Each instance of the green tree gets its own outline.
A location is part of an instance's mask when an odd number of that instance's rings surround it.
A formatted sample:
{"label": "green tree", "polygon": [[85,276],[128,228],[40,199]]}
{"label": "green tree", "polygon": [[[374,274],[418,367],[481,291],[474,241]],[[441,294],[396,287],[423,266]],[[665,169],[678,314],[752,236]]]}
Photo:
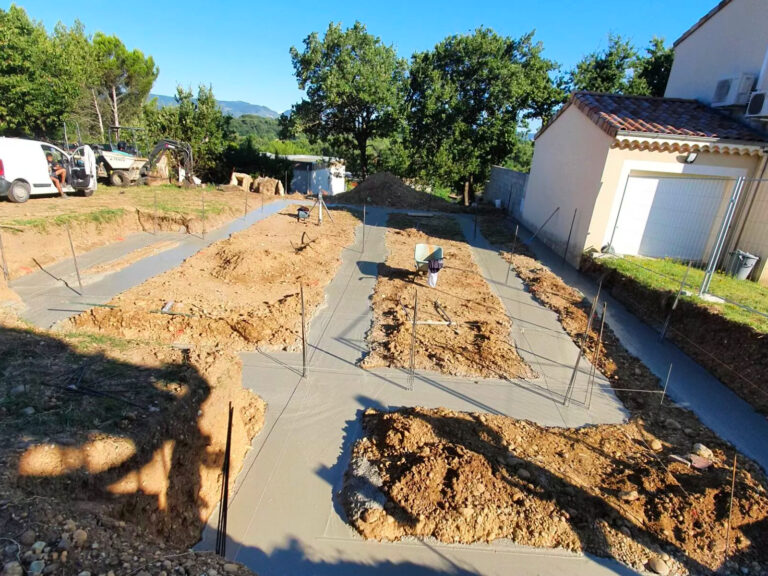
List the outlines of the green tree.
{"label": "green tree", "polygon": [[40,136],[60,129],[62,120],[72,106],[78,95],[78,82],[66,73],[66,62],[57,46],[51,41],[42,24],[32,21],[22,8],[12,5],[7,11],[0,10],[0,132],[7,134]]}
{"label": "green tree", "polygon": [[631,80],[631,69],[637,58],[637,53],[631,42],[611,33],[607,49],[588,54],[578,62],[571,76],[573,87],[577,90],[622,94],[626,92]]}
{"label": "green tree", "polygon": [[414,54],[411,64],[407,138],[414,174],[432,184],[457,188],[463,184],[468,197],[472,195],[474,183],[485,181],[492,165],[502,163],[518,146],[518,130],[534,117],[548,118],[566,96],[553,77],[559,68],[555,63],[542,57],[542,45],[533,41],[533,32],[516,39],[500,36],[489,28],[480,28],[470,35],[450,36],[435,46],[433,50]]}
{"label": "green tree", "polygon": [[300,130],[314,140],[333,141],[334,145],[355,148],[360,171],[364,177],[368,170],[368,144],[372,138],[385,137],[392,133],[401,112],[405,89],[406,62],[398,57],[393,47],[384,45],[380,39],[368,33],[364,25],[356,21],[353,27],[343,30],[339,24],[330,24],[322,41],[316,32],[311,34],[304,40],[303,52],[292,46],[290,52],[299,88],[306,91],[307,98],[293,106],[288,122],[293,130]]}
{"label": "green tree", "polygon": [[671,48],[665,48],[663,39],[654,37],[646,48],[645,55],[641,55],[631,43],[617,35],[609,35],[609,44],[606,50],[589,54],[581,60],[571,74],[571,81],[573,89],[617,94],[663,96],[671,68],[674,55]]}
{"label": "green tree", "polygon": [[147,57],[139,50],[129,51],[117,36],[107,36],[99,32],[95,34],[92,41],[95,61],[95,74],[97,74],[100,93],[108,102],[113,124],[120,127],[121,116],[124,120],[135,118],[146,99],[159,72],[151,56]]}
{"label": "green tree", "polygon": [[212,181],[222,181],[229,178],[228,167],[225,158],[229,150],[236,146],[236,136],[231,125],[232,117],[223,114],[217,103],[211,87],[200,86],[196,97],[192,92],[179,86],[175,97],[177,105],[158,108],[155,100],[146,105],[143,114],[143,123],[151,140],[156,141],[162,138],[169,138],[189,143],[193,152],[195,174],[202,179]]}
{"label": "green tree", "polygon": [[646,94],[659,97],[664,95],[674,59],[674,52],[672,48],[665,47],[663,38],[654,37],[646,49],[646,54],[638,58],[633,67],[633,76],[628,93],[633,94]]}
{"label": "green tree", "polygon": [[98,78],[94,71],[96,65],[94,49],[90,39],[85,33],[84,25],[77,19],[72,27],[68,28],[60,22],[54,28],[52,40],[60,53],[68,76],[77,86],[77,95],[65,119],[67,123],[80,128],[81,134],[87,140],[99,139],[104,142],[105,134],[103,116],[104,100],[99,98],[98,89]]}

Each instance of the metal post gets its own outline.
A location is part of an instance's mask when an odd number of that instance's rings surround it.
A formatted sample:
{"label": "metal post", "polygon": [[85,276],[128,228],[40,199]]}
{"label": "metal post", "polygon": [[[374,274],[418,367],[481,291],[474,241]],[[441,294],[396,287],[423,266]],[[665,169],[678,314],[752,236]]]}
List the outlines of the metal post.
{"label": "metal post", "polygon": [[681,295],[684,289],[686,282],[691,266],[691,261],[689,261],[686,271],[683,277],[678,291],[672,306],[667,316],[660,332],[659,339],[660,341],[664,340],[667,331],[671,320],[672,315],[678,304]]}
{"label": "metal post", "polygon": [[528,240],[523,243],[529,244],[535,239],[538,234],[554,216],[558,212],[560,208],[559,205],[550,215],[545,221],[535,232]]}
{"label": "metal post", "polygon": [[588,385],[587,410],[591,409],[591,402],[597,369],[599,363],[603,337],[607,310],[607,303],[603,302],[603,307],[601,325],[598,337],[598,342],[593,360],[593,364]]}
{"label": "metal post", "polygon": [[477,237],[478,217],[478,207],[476,204],[475,209],[474,218],[474,222],[473,239],[475,239],[475,241]]}
{"label": "metal post", "polygon": [[629,178],[628,174],[624,186],[614,225],[608,245],[608,253],[612,252],[612,247],[615,234],[618,224],[621,213],[626,192],[628,186]]}
{"label": "metal post", "polygon": [[243,218],[245,219],[247,217],[248,209],[248,190],[244,189],[244,214]]}
{"label": "metal post", "polygon": [[[514,236],[511,249],[511,254],[514,255],[517,240],[519,224],[517,224],[515,230]],[[508,285],[508,281],[509,277],[512,267],[512,263],[510,261],[505,281],[505,285]]]}
{"label": "metal post", "polygon": [[409,390],[413,391],[414,386],[415,368],[415,349],[417,325],[418,297],[418,289],[415,290],[412,330],[410,357],[410,368],[408,381],[409,383]]}
{"label": "metal post", "polygon": [[78,264],[75,250],[72,239],[70,230],[69,223],[66,224],[66,229],[73,258],[74,265],[75,269],[80,290],[82,294],[83,290],[79,268]]}
{"label": "metal post", "polygon": [[230,401],[229,405],[227,431],[224,458],[222,466],[222,484],[219,513],[217,536],[215,552],[222,557],[226,556],[227,525],[228,505],[228,494],[230,470],[231,450],[231,437],[233,413],[233,408]]}
{"label": "metal post", "polygon": [[285,171],[284,180],[285,184],[284,189],[284,194],[289,194],[288,188],[287,177],[287,171]]}
{"label": "metal post", "polygon": [[0,257],[2,260],[2,268],[4,277],[7,283],[10,281],[9,272],[5,254],[5,250],[3,244],[2,233],[0,229]]}
{"label": "metal post", "polygon": [[158,203],[157,190],[155,187],[154,194],[154,203],[153,226],[153,235],[157,235],[158,231],[157,223],[158,217]]}
{"label": "metal post", "polygon": [[206,231],[205,212],[205,196],[204,192],[205,190],[203,187],[201,190],[202,218],[202,237],[204,240]]}
{"label": "metal post", "polygon": [[565,395],[563,404],[567,407],[570,403],[570,399],[575,385],[582,354],[583,355],[585,345],[590,332],[600,295],[602,286],[602,279],[601,279],[595,299],[591,308],[585,332],[580,346],[579,351]]}
{"label": "metal post", "polygon": [[364,201],[363,210],[363,218],[362,239],[362,251],[364,254],[365,248],[365,243],[366,221],[366,204]]}
{"label": "metal post", "polygon": [[319,207],[318,220],[318,225],[321,225],[323,221],[323,206],[322,193],[320,190],[318,193],[318,203]]}
{"label": "metal post", "polygon": [[710,284],[722,252],[738,201],[742,192],[746,178],[744,177],[739,177],[736,182],[716,240],[713,249],[699,293],[699,297],[705,295],[709,289]]}
{"label": "metal post", "polygon": [[737,466],[737,454],[734,454],[733,469],[731,490],[730,494],[729,509],[726,537],[723,564],[724,565],[728,557],[730,540],[730,536],[732,517],[732,511],[735,488],[735,482]]}
{"label": "metal post", "polygon": [[569,247],[570,241],[575,220],[577,213],[577,209],[575,209],[574,212],[569,232],[562,259],[563,266],[565,264]]}
{"label": "metal post", "polygon": [[660,406],[662,405],[666,394],[672,370],[673,365],[671,362],[670,364],[666,378],[660,402]]}
{"label": "metal post", "polygon": [[307,353],[306,332],[305,309],[303,285],[300,285],[301,303],[301,319],[302,341],[302,377],[306,379],[307,373]]}

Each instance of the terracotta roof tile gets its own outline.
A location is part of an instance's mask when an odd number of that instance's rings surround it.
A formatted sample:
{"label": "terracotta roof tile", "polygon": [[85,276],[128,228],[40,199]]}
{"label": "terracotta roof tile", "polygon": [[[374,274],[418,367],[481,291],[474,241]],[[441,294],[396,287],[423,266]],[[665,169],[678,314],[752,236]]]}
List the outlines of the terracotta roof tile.
{"label": "terracotta roof tile", "polygon": [[[605,132],[614,137],[620,132],[633,132],[682,138],[691,137],[751,142],[768,142],[768,134],[746,124],[696,100],[603,94],[587,92],[576,92],[553,120],[569,106],[574,105],[586,115]],[[541,135],[548,126],[544,126],[537,136]]]}

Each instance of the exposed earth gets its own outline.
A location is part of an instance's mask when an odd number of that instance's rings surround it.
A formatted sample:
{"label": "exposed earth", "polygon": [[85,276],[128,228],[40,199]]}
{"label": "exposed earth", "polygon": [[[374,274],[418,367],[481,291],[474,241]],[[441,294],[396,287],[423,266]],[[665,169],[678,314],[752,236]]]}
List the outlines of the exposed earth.
{"label": "exposed earth", "polygon": [[359,218],[346,211],[333,211],[333,223],[326,217],[323,225],[299,223],[296,218],[296,207],[291,207],[200,251],[179,266],[117,296],[107,306],[94,308],[67,321],[60,327],[65,330],[84,330],[136,340],[183,344],[232,352],[260,347],[287,349],[297,346],[300,338],[301,314],[300,285],[304,286],[305,305],[308,320],[324,299],[324,288],[338,269],[342,250],[352,243]]}
{"label": "exposed earth", "polygon": [[[2,234],[3,248],[11,278],[22,276],[54,262],[71,257],[66,228],[68,223],[76,252],[82,253],[104,245],[120,242],[129,234],[156,230],[198,234],[202,232],[203,201],[205,205],[205,230],[210,231],[243,214],[245,207],[244,192],[224,192],[213,189],[181,189],[173,186],[123,188],[101,187],[91,197],[71,196],[65,200],[54,197],[34,197],[22,204],[0,201],[0,230]],[[249,210],[258,209],[262,201],[268,203],[285,197],[248,193]],[[155,194],[158,201],[155,214]]]}
{"label": "exposed earth", "polygon": [[[355,444],[343,499],[350,521],[365,538],[395,540],[408,536],[433,537],[443,542],[474,543],[506,538],[519,544],[547,548],[559,548],[615,558],[635,569],[657,571],[660,561],[670,572],[712,573],[721,567],[725,546],[731,477],[730,455],[717,448],[710,453],[707,446],[694,447],[695,439],[667,434],[657,437],[638,418],[626,425],[589,427],[578,429],[545,428],[529,422],[488,414],[459,413],[443,409],[407,408],[392,412],[366,411],[363,417],[364,438]],[[765,477],[752,464],[741,460],[737,474],[733,507],[730,557],[756,575],[768,569],[768,500]],[[691,452],[708,455],[709,468],[700,471],[669,458],[676,453],[688,458]]]}
{"label": "exposed earth", "polygon": [[415,210],[425,210],[455,212],[464,211],[463,207],[427,192],[417,190],[403,182],[399,177],[387,172],[380,172],[369,176],[360,184],[350,191],[335,195],[327,199],[327,203],[344,204],[365,204]]}
{"label": "exposed earth", "polygon": [[[373,297],[374,322],[368,336],[370,354],[363,359],[362,366],[368,368],[383,366],[410,367],[414,295],[418,289],[419,297],[417,320],[439,322],[450,320],[451,325],[418,325],[415,347],[415,368],[459,376],[493,378],[532,377],[532,370],[520,357],[510,336],[511,325],[502,303],[491,290],[472,258],[472,253],[455,218],[448,216],[420,218],[397,213],[389,216],[387,238],[388,257],[386,263],[379,265],[379,275]],[[439,273],[437,287],[427,286],[426,275],[415,273],[414,248],[417,243],[436,244],[442,246],[445,266]]]}

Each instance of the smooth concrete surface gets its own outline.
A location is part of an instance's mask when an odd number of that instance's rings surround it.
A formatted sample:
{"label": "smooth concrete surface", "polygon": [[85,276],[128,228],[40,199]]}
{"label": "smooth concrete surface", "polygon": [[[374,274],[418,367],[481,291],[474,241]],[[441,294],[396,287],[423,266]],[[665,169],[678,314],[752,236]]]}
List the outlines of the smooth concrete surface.
{"label": "smooth concrete surface", "polygon": [[[411,391],[405,371],[393,369],[366,371],[355,366],[366,351],[365,335],[373,319],[369,300],[376,282],[377,264],[385,260],[385,210],[369,209],[364,253],[362,249],[362,230],[358,227],[356,243],[344,251],[342,266],[326,290],[326,302],[310,323],[308,377],[302,378],[301,353],[261,352],[243,354],[243,383],[264,398],[268,405],[264,428],[256,439],[240,473],[228,507],[227,557],[243,563],[262,576],[277,574],[358,574],[372,572],[406,574],[635,574],[618,563],[556,550],[535,549],[497,541],[492,544],[448,545],[429,540],[386,543],[364,541],[346,522],[337,499],[353,442],[361,436],[360,415],[368,407],[385,409],[416,405],[506,414],[555,426],[578,425],[598,421],[621,421],[624,415],[611,394],[596,390],[591,412],[575,402],[567,409],[543,382],[480,381],[445,377],[432,373],[418,372]],[[539,362],[554,389],[562,377],[558,358]],[[538,341],[550,349],[536,352],[545,358],[564,341],[547,321],[547,330],[553,330],[552,339]],[[217,511],[213,513],[199,548],[213,549]],[[497,269],[490,253],[485,255],[492,269]],[[563,359],[576,349],[562,348]],[[503,290],[507,305],[511,297]]]}
{"label": "smooth concrete surface", "polygon": [[[83,291],[79,289],[73,260],[69,259],[55,263],[11,282],[11,286],[21,298],[26,308],[21,313],[22,318],[39,327],[48,328],[63,320],[76,315],[96,305],[104,304],[120,293],[140,284],[146,280],[177,266],[187,258],[213,243],[240,231],[296,202],[295,200],[278,200],[248,213],[245,218],[236,219],[226,225],[206,233],[204,238],[197,235],[174,233],[160,233],[156,236],[148,233],[140,233],[129,236],[122,242],[111,244],[77,256],[83,284]],[[83,273],[87,268],[118,259],[146,246],[166,240],[177,240],[179,245],[134,263],[121,270],[105,276],[87,277]]]}
{"label": "smooth concrete surface", "polygon": [[[629,311],[603,290],[600,300],[608,303],[606,322],[631,354],[639,358],[660,380],[660,387],[672,363],[672,370],[667,395],[678,404],[693,411],[707,427],[760,465],[768,473],[768,420],[706,370],[669,341],[660,341],[658,332]],[[562,264],[561,259],[543,244],[534,241],[531,247],[539,260],[548,266],[566,282],[592,299],[597,293],[597,284],[593,278],[583,275],[570,266]]]}

